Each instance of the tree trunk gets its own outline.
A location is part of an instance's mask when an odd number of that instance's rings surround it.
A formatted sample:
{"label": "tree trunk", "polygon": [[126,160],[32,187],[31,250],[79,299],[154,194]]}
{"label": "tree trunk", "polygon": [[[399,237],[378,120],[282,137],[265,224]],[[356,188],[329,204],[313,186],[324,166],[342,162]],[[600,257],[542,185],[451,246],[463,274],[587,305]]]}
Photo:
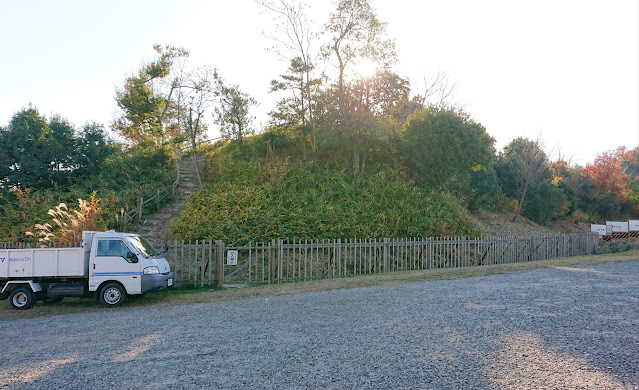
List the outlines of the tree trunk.
{"label": "tree trunk", "polygon": [[356,142],[354,142],[353,145],[353,168],[354,174],[358,174],[359,170],[360,152],[358,146]]}
{"label": "tree trunk", "polygon": [[200,189],[202,186],[202,182],[201,177],[199,171],[197,155],[196,146],[197,148],[196,138],[197,134],[197,130],[199,126],[199,121],[201,113],[198,113],[198,115],[194,126],[193,121],[193,112],[192,108],[189,108],[188,125],[189,128],[191,145],[193,150],[194,167],[195,175]]}
{"label": "tree trunk", "polygon": [[305,98],[304,77],[304,72],[300,72],[299,74],[300,80],[299,86],[300,94],[300,101],[302,116],[302,125],[305,126],[307,125],[306,112]]}
{"label": "tree trunk", "polygon": [[335,45],[334,48],[339,64],[338,92],[338,102],[340,114],[344,121],[346,114],[345,101],[344,80],[343,82],[344,76],[344,71],[345,65],[344,65],[340,54],[337,45]]}
{"label": "tree trunk", "polygon": [[527,190],[527,189],[529,182],[530,181],[526,180],[524,188],[522,192],[522,194],[517,210],[514,215],[513,218],[512,222],[515,222],[517,217],[519,214],[521,210],[522,206]]}
{"label": "tree trunk", "polygon": [[248,160],[248,157],[245,152],[243,142],[243,130],[240,126],[238,129],[237,135],[238,147],[241,155],[244,160]]}
{"label": "tree trunk", "polygon": [[303,138],[303,161],[305,161],[307,160],[307,156],[306,139],[306,135],[304,134],[305,136]]}
{"label": "tree trunk", "polygon": [[316,152],[317,150],[315,142],[315,123],[313,113],[313,108],[311,94],[311,90],[309,85],[310,83],[310,75],[308,71],[306,73],[306,80],[307,98],[308,102],[309,120],[310,125],[311,129],[310,140],[311,151]]}
{"label": "tree trunk", "polygon": [[318,151],[317,150],[315,136],[314,132],[315,132],[314,128],[313,127],[310,137],[311,150],[314,152]]}
{"label": "tree trunk", "polygon": [[198,158],[196,150],[196,146],[194,143],[193,148],[193,152],[194,166],[195,174],[199,188],[203,187],[202,186],[202,180],[199,172],[198,159]]}

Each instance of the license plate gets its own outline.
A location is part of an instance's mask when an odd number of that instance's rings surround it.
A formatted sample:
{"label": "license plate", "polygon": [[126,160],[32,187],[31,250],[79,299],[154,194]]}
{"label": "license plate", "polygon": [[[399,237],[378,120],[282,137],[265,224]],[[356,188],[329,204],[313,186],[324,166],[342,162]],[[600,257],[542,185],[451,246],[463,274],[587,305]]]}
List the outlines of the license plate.
{"label": "license plate", "polygon": [[173,284],[173,279],[171,278],[169,278],[167,282],[168,287],[169,286],[172,286]]}

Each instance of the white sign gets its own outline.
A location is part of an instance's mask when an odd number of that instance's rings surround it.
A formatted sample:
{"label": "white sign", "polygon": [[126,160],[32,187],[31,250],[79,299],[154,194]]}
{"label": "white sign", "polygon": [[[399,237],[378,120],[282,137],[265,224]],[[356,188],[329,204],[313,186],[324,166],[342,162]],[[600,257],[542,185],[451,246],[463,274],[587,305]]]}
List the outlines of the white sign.
{"label": "white sign", "polygon": [[612,233],[622,232],[625,233],[629,232],[629,223],[627,222],[613,221],[606,221],[606,226],[611,226],[612,230]]}
{"label": "white sign", "polygon": [[227,265],[237,265],[238,257],[238,251],[236,250],[228,250],[227,253]]}
{"label": "white sign", "polygon": [[639,220],[629,220],[629,230],[632,232],[639,232]]}
{"label": "white sign", "polygon": [[591,224],[591,232],[595,232],[599,233],[600,236],[603,236],[607,234],[607,225],[603,225]]}

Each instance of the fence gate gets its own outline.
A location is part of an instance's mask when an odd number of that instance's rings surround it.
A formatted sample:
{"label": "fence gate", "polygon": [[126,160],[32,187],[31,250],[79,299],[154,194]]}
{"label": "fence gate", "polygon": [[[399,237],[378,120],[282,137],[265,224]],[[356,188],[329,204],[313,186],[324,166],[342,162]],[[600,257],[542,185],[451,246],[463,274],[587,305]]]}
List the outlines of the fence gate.
{"label": "fence gate", "polygon": [[169,246],[168,250],[165,256],[174,274],[175,283],[176,287],[188,285],[212,286],[217,285],[218,281],[217,265],[218,253],[218,246],[211,240],[180,241],[174,240]]}

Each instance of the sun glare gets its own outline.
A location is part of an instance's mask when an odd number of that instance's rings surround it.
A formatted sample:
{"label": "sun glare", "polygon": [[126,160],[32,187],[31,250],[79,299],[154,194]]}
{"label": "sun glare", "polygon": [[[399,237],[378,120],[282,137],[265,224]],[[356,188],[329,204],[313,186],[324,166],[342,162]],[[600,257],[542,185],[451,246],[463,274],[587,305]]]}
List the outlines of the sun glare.
{"label": "sun glare", "polygon": [[357,65],[357,73],[361,76],[359,77],[367,78],[372,76],[376,73],[377,69],[377,64],[372,60],[368,58],[362,58]]}

